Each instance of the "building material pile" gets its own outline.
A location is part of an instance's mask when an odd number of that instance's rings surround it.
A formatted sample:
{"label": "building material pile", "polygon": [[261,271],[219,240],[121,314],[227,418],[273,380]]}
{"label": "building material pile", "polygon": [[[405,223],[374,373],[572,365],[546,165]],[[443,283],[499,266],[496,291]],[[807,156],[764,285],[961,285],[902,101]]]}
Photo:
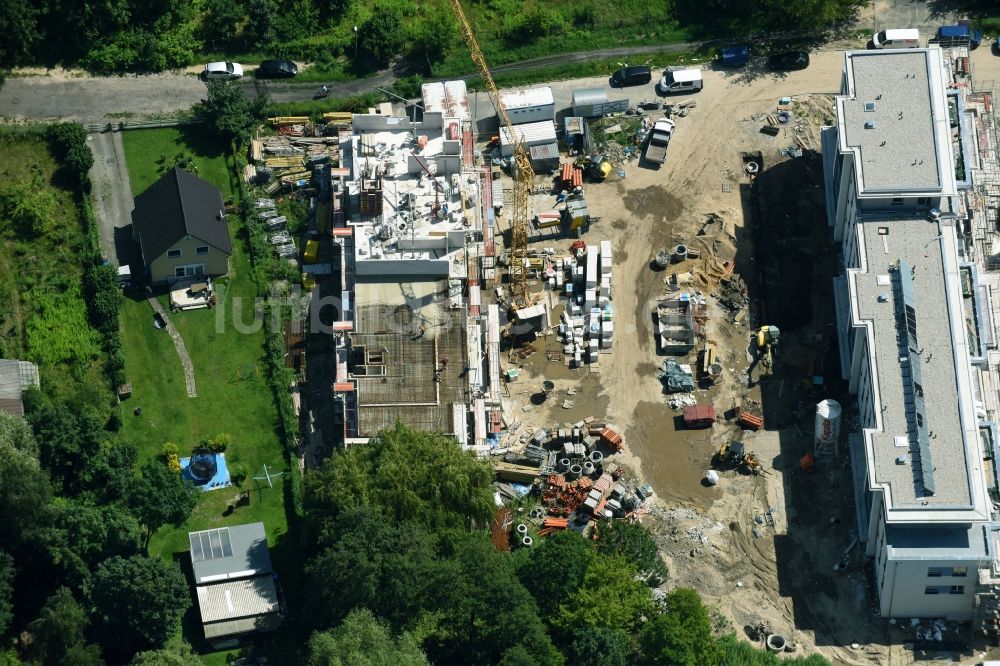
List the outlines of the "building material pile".
{"label": "building material pile", "polygon": [[279,257],[288,258],[296,256],[297,252],[296,246],[286,228],[287,218],[277,214],[275,199],[261,198],[254,201],[255,219],[250,222],[254,224],[264,226],[269,240]]}
{"label": "building material pile", "polygon": [[582,260],[573,256],[566,259],[557,259],[546,276],[551,287],[561,291],[569,300],[558,329],[563,341],[563,352],[572,358],[572,365],[579,368],[584,362],[596,363],[600,352],[610,352],[614,339],[614,329],[612,301],[612,272],[613,264],[611,242],[606,240],[600,242],[600,251],[595,253],[593,245],[588,248]]}

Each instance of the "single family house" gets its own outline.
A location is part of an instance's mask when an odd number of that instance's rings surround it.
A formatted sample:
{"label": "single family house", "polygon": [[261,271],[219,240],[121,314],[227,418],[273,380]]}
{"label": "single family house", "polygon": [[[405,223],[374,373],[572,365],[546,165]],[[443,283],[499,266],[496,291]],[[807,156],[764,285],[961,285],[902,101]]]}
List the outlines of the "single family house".
{"label": "single family house", "polygon": [[154,283],[173,283],[180,279],[202,276],[226,275],[232,246],[221,193],[219,189],[185,169],[175,167],[134,199],[135,207],[132,213],[133,234],[141,249],[142,259],[150,281]]}

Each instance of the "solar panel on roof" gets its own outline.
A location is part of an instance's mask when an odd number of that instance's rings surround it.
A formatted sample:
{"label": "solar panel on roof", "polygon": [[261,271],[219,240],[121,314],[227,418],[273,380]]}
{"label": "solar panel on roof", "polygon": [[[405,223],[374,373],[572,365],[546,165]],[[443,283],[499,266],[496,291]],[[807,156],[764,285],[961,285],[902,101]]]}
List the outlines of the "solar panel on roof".
{"label": "solar panel on roof", "polygon": [[190,540],[192,561],[195,562],[233,556],[233,552],[231,540],[228,528],[219,528],[190,534]]}
{"label": "solar panel on roof", "polygon": [[193,562],[198,562],[204,560],[204,553],[201,544],[200,535],[196,533],[190,535],[191,557]]}

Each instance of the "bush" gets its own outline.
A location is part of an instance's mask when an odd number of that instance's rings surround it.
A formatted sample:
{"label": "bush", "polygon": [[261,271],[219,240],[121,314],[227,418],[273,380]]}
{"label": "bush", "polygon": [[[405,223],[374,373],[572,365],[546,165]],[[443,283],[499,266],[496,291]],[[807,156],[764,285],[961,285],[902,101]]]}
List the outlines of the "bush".
{"label": "bush", "polygon": [[202,442],[202,446],[213,453],[224,453],[232,442],[232,436],[227,433],[220,433],[213,437],[204,439]]}
{"label": "bush", "polygon": [[168,441],[161,446],[160,453],[161,458],[165,460],[169,459],[171,455],[175,456],[179,454],[179,449],[178,445],[172,442]]}

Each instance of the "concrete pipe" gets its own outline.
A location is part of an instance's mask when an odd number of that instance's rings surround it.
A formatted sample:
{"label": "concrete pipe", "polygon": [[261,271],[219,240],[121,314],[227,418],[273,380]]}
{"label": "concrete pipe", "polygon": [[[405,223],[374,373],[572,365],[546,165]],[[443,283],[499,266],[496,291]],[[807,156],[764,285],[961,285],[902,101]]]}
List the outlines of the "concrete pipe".
{"label": "concrete pipe", "polygon": [[576,479],[580,477],[582,473],[582,466],[578,464],[574,464],[569,467],[569,472],[567,477],[571,479]]}
{"label": "concrete pipe", "polygon": [[560,471],[566,471],[570,466],[570,458],[562,458],[558,460],[557,467]]}
{"label": "concrete pipe", "polygon": [[582,466],[584,476],[592,476],[595,471],[595,467],[593,463],[589,461],[585,461]]}
{"label": "concrete pipe", "polygon": [[593,450],[589,456],[590,460],[595,466],[603,462],[603,453],[598,450]]}
{"label": "concrete pipe", "polygon": [[522,546],[527,547],[531,547],[533,543],[533,539],[529,536],[524,536],[521,540],[521,542]]}
{"label": "concrete pipe", "polygon": [[686,246],[682,244],[678,244],[673,251],[673,259],[675,263],[683,262],[687,257],[688,251]]}
{"label": "concrete pipe", "polygon": [[766,641],[767,649],[776,653],[785,651],[786,645],[786,640],[781,634],[771,634]]}
{"label": "concrete pipe", "polygon": [[523,535],[527,535],[528,529],[527,525],[526,525],[522,523],[516,526],[516,530],[519,534]]}

